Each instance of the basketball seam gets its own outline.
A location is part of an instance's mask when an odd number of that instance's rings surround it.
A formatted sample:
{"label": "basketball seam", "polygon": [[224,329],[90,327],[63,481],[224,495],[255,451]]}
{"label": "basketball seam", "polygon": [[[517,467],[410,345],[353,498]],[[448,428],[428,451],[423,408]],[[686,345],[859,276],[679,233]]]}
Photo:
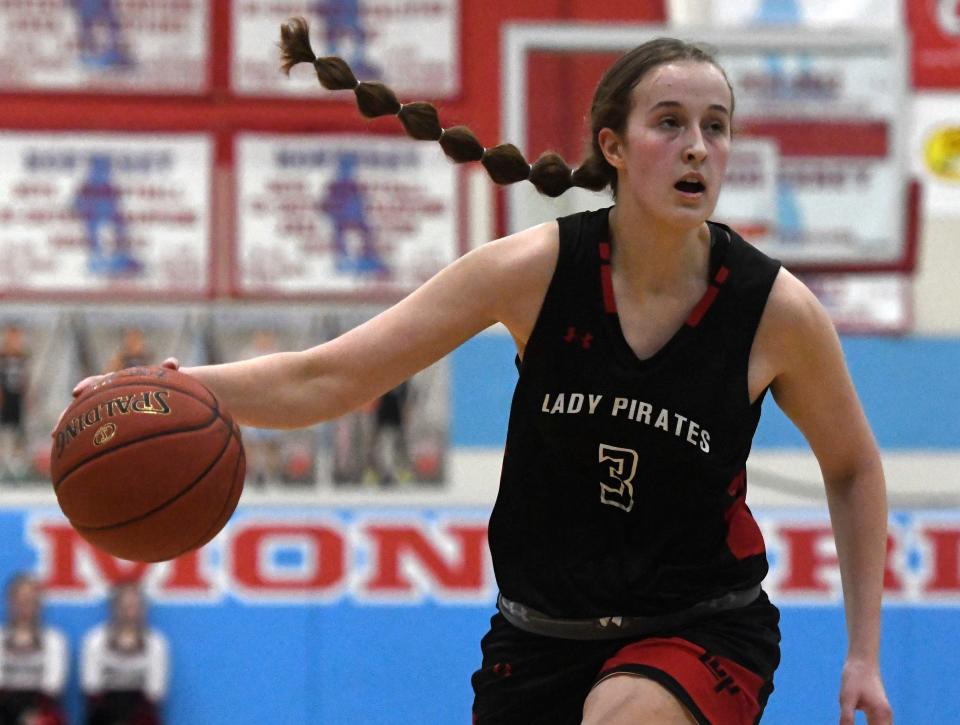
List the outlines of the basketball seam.
{"label": "basketball seam", "polygon": [[[231,429],[231,437],[236,437],[241,446],[240,451],[231,486],[223,505],[217,517],[202,536],[197,539],[194,543],[178,552],[171,558],[175,558],[189,551],[191,551],[207,543],[226,525],[227,521],[220,522],[223,516],[236,488],[238,483],[237,474],[241,461],[245,461],[245,454],[242,447],[242,441],[236,436],[234,431]],[[239,482],[242,486],[244,480],[240,478]],[[217,531],[211,536],[211,532],[216,528]]]}
{"label": "basketball seam", "polygon": [[213,468],[221,459],[234,436],[231,429],[225,443],[216,456],[202,473],[174,496],[148,511],[126,520],[103,526],[84,526],[71,523],[77,530],[92,531],[105,531],[138,522],[160,511],[181,498],[194,488]]}
{"label": "basketball seam", "polygon": [[173,434],[199,431],[209,427],[222,417],[218,409],[211,408],[214,414],[210,419],[205,421],[200,424],[188,427],[183,427],[168,431],[164,431],[141,437],[102,450],[94,455],[84,459],[59,477],[58,481],[53,484],[54,491],[57,492],[67,479],[87,464],[97,460],[101,457],[115,452],[129,446]]}

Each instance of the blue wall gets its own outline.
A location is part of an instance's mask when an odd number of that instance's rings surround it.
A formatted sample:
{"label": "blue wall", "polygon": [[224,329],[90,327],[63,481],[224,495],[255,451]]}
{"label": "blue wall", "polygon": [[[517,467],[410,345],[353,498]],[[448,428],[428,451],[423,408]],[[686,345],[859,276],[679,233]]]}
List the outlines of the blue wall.
{"label": "blue wall", "polygon": [[[843,346],[851,374],[879,443],[883,449],[960,449],[960,374],[960,339],[846,337]],[[507,412],[517,375],[514,363],[515,347],[507,335],[488,334],[474,338],[453,353],[452,377],[453,403],[453,444],[459,446],[501,446],[505,438]],[[805,447],[804,439],[768,396],[755,443],[756,448]]]}

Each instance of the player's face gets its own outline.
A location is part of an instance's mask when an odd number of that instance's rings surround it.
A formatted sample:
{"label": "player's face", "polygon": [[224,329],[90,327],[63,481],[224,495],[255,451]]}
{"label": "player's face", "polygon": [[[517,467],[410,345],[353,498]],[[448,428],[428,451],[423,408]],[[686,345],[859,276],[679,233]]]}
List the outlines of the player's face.
{"label": "player's face", "polygon": [[729,156],[731,140],[731,92],[721,71],[709,62],[682,61],[658,66],[647,73],[632,91],[633,104],[622,139],[623,145],[617,199],[630,195],[642,211],[674,226],[687,228],[698,226],[712,213],[716,205]]}

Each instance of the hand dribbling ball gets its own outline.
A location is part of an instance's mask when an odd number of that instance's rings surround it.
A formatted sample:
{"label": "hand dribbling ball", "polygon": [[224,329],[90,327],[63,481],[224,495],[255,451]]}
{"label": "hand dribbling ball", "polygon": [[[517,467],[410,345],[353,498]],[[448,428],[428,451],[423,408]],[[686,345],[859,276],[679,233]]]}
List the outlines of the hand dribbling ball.
{"label": "hand dribbling ball", "polygon": [[78,533],[86,540],[112,556],[146,563],[168,560],[206,544],[223,528],[235,509],[241,495],[245,473],[245,457],[239,428],[210,391],[194,378],[166,367],[131,368],[111,374],[73,401],[63,415],[52,437],[51,477],[60,508]]}

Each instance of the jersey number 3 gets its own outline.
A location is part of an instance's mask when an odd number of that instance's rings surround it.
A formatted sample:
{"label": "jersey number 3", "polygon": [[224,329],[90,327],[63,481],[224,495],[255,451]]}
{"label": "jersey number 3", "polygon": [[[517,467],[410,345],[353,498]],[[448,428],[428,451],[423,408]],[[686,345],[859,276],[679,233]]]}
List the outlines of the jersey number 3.
{"label": "jersey number 3", "polygon": [[636,473],[639,457],[635,450],[603,444],[599,445],[599,462],[607,466],[602,465],[607,482],[600,481],[600,499],[602,503],[616,507],[628,512],[632,510],[634,503],[634,489],[632,481]]}

